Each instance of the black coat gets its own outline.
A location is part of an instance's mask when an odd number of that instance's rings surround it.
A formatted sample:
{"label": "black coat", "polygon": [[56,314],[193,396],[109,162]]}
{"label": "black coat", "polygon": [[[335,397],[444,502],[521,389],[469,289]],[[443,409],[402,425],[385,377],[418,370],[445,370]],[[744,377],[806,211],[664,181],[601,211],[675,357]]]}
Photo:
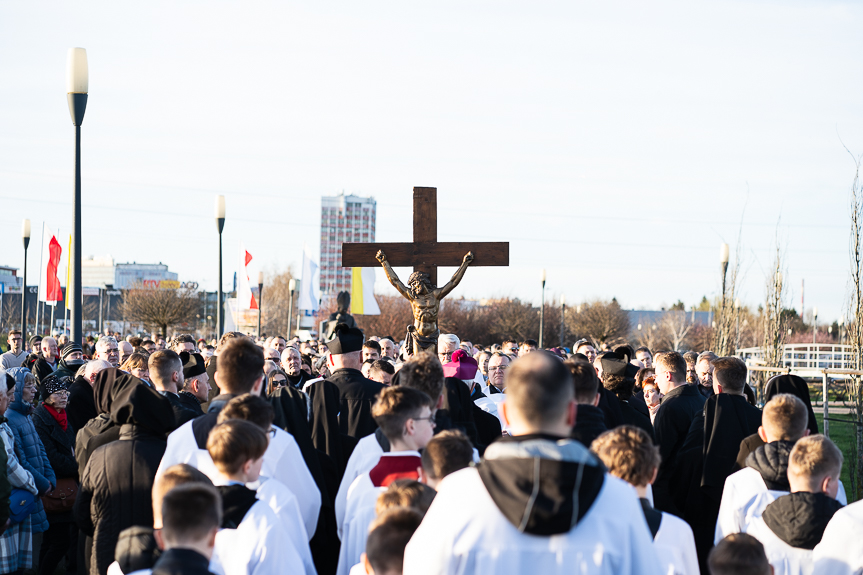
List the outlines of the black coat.
{"label": "black coat", "polygon": [[153,567],[152,571],[152,575],[213,575],[209,570],[209,560],[204,556],[194,550],[182,548],[175,548],[164,551]]}
{"label": "black coat", "polygon": [[589,404],[578,404],[576,415],[576,422],[570,435],[589,449],[593,440],[607,430],[605,422],[605,415],[603,411],[597,407]]}
{"label": "black coat", "polygon": [[114,559],[119,533],[132,526],[152,527],[153,523],[151,492],[156,473],[166,447],[166,436],[174,427],[173,412],[167,399],[151,388],[137,385],[125,401],[112,409],[112,420],[121,426],[119,440],[100,447],[91,455],[81,480],[81,486],[75,505],[75,515],[80,529],[93,538],[91,561],[91,575],[104,574]]}
{"label": "black coat", "polygon": [[76,432],[84,427],[86,423],[98,415],[94,399],[93,388],[85,378],[82,376],[75,379],[69,389],[69,393],[67,409],[67,416],[69,423]]}
{"label": "black coat", "polygon": [[175,424],[177,428],[197,417],[204,412],[198,413],[186,407],[180,399],[178,395],[168,391],[160,392],[170,403],[174,414]]}
{"label": "black coat", "polygon": [[193,412],[198,416],[204,415],[204,412],[201,406],[201,402],[192,394],[186,391],[181,391],[178,395],[178,399],[180,404],[187,409]]}
{"label": "black coat", "polygon": [[[78,481],[78,466],[74,456],[75,433],[69,423],[65,431],[41,403],[33,413],[33,423],[43,445],[48,459],[57,479],[66,478],[72,478]],[[49,515],[49,523],[73,521],[72,511],[66,513]]]}
{"label": "black coat", "polygon": [[638,427],[645,431],[655,444],[655,436],[654,429],[649,416],[644,414],[633,406],[629,401],[619,400],[620,409],[623,416],[624,424]]}
{"label": "black coat", "polygon": [[473,404],[470,389],[467,384],[460,379],[446,376],[444,390],[444,403],[442,408],[446,410],[450,418],[452,427],[462,430],[474,446],[479,445],[478,433],[474,415]]}
{"label": "black coat", "polygon": [[670,485],[676,469],[678,455],[686,439],[693,420],[704,408],[705,399],[696,387],[685,384],[670,391],[662,400],[654,422],[655,436],[660,449],[661,461],[656,482],[653,487],[655,508],[667,512],[682,516],[682,512],[674,504]]}
{"label": "black coat", "polygon": [[384,385],[365,378],[359,370],[348,368],[343,368],[333,372],[327,380],[338,388],[340,408],[339,413],[339,425],[341,433],[359,439],[371,434],[378,428],[371,414],[371,409]]}

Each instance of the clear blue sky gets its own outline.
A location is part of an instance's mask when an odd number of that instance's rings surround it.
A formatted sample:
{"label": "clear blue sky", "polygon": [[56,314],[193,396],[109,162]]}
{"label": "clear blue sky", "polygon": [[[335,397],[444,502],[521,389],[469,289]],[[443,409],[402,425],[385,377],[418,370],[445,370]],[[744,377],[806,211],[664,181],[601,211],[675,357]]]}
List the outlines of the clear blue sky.
{"label": "clear blue sky", "polygon": [[[508,295],[538,301],[540,268],[548,268],[548,295],[566,294],[568,303],[615,296],[627,308],[655,308],[682,299],[688,306],[719,291],[719,243],[742,244],[742,301],[755,306],[763,299],[765,278],[777,236],[786,254],[789,302],[799,308],[801,278],[806,280],[806,307],[817,305],[824,321],[840,316],[848,284],[849,191],[855,166],[841,144],[863,154],[863,82],[859,70],[863,5],[851,2],[480,2],[364,2],[7,2],[0,6],[0,234],[0,263],[21,266],[20,221],[29,216],[37,236],[42,221],[66,234],[71,226],[73,131],[66,103],[64,76],[66,48],[79,45],[89,51],[90,99],[83,127],[84,254],[114,256],[118,261],[165,262],[184,279],[215,288],[216,248],[213,196],[227,195],[226,285],[241,238],[262,268],[300,267],[303,240],[317,253],[320,197],[344,191],[378,198],[378,241],[409,241],[412,186],[438,186],[441,240],[510,240],[512,266],[471,270],[455,295],[476,298]],[[393,293],[379,271],[378,291]],[[38,237],[30,250],[38,258]]]}

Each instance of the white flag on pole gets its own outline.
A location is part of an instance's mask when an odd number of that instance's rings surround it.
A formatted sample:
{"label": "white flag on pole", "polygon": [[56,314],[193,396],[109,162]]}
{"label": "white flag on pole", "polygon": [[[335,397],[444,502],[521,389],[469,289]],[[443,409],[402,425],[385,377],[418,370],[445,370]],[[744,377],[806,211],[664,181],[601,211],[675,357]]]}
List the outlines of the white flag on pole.
{"label": "white flag on pole", "polygon": [[316,294],[315,288],[318,269],[318,264],[310,256],[307,246],[304,243],[302,273],[300,285],[300,292],[297,305],[299,310],[316,311],[319,309],[319,300]]}

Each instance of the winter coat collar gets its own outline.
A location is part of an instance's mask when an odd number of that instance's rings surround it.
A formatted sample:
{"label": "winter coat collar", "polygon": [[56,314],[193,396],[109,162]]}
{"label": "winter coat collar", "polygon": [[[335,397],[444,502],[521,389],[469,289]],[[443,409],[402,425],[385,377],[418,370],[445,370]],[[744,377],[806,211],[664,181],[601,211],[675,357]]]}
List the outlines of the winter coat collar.
{"label": "winter coat collar", "polygon": [[230,485],[216,486],[222,497],[223,513],[222,528],[236,529],[257,500],[255,491],[249,489],[243,485]]}
{"label": "winter coat collar", "polygon": [[478,468],[479,475],[489,494],[500,511],[519,531],[544,536],[568,532],[581,520],[594,503],[604,482],[605,469],[596,457],[577,441],[542,435],[529,435],[501,439],[488,447]]}
{"label": "winter coat collar", "polygon": [[789,457],[795,443],[788,441],[776,441],[760,447],[746,458],[746,466],[754,469],[760,473],[768,489],[778,491],[790,491],[790,486],[787,477],[787,470]]}
{"label": "winter coat collar", "polygon": [[835,513],[844,506],[841,503],[823,493],[797,492],[780,497],[766,507],[762,517],[767,525],[779,538],[792,547],[811,550],[821,541],[826,526]]}

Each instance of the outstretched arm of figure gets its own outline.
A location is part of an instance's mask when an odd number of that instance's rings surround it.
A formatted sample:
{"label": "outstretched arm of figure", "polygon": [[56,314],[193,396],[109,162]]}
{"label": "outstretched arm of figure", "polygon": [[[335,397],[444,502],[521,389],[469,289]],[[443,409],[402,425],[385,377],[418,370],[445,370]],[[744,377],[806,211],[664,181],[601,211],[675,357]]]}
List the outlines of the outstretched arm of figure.
{"label": "outstretched arm of figure", "polygon": [[383,251],[379,250],[376,255],[376,258],[381,264],[391,285],[393,285],[402,296],[408,299],[412,299],[412,298],[408,289],[400,280],[389,263]]}
{"label": "outstretched arm of figure", "polygon": [[474,256],[472,252],[468,252],[465,256],[461,265],[448,283],[438,290],[438,298],[441,299],[450,293],[461,281],[465,273],[467,268],[474,259]]}

